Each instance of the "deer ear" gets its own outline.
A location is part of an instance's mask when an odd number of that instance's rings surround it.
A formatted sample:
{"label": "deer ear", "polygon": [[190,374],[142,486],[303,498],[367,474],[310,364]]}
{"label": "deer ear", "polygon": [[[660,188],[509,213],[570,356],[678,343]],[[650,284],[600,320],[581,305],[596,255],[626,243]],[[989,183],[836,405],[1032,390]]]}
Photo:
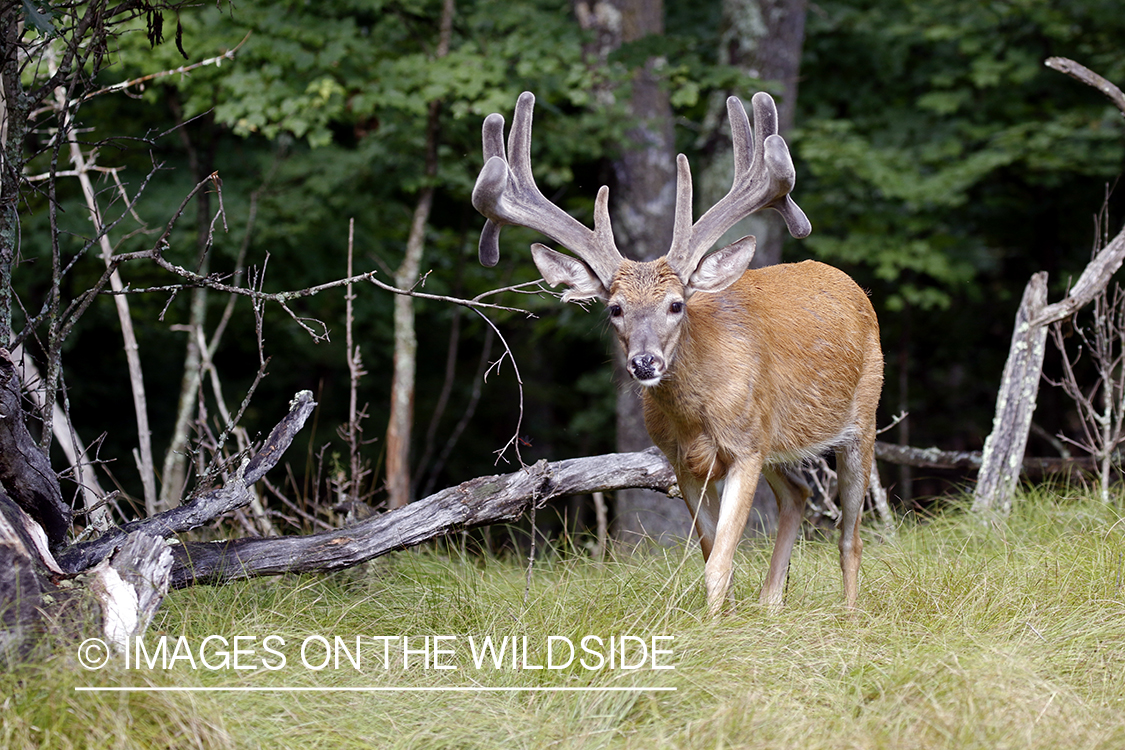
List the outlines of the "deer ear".
{"label": "deer ear", "polygon": [[733,284],[746,270],[756,250],[756,239],[752,236],[746,236],[721,249],[707,255],[702,258],[686,285],[687,294],[695,292],[718,292]]}
{"label": "deer ear", "polygon": [[604,301],[608,299],[608,293],[598,278],[586,264],[576,258],[553,250],[540,243],[536,243],[531,246],[533,261],[545,280],[552,286],[563,284],[570,288],[562,296],[563,302],[596,298]]}

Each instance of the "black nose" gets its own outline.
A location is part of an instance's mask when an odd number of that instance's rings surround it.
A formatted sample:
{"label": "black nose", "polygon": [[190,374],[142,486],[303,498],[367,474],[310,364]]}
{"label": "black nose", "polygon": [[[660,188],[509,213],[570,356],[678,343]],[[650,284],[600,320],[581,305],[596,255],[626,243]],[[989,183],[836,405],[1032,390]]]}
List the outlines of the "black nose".
{"label": "black nose", "polygon": [[663,368],[663,363],[661,359],[650,353],[646,353],[635,357],[630,362],[630,368],[631,373],[635,379],[642,381],[650,380],[657,376],[658,370]]}

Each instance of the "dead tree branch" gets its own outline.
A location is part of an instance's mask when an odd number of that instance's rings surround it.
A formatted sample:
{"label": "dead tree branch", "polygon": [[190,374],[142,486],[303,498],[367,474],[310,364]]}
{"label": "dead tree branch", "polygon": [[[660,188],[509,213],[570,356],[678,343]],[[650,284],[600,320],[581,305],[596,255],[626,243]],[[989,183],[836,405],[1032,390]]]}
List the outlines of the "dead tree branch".
{"label": "dead tree branch", "polygon": [[[877,459],[889,463],[929,469],[978,471],[982,463],[982,451],[946,451],[935,448],[920,448],[883,442],[875,442],[875,454]],[[1094,467],[1093,460],[1088,458],[1058,457],[1028,457],[1024,456],[1018,468],[1018,473],[1030,477],[1041,477],[1053,474],[1068,473],[1076,470],[1091,471]]]}
{"label": "dead tree branch", "polygon": [[257,453],[247,461],[239,476],[222,488],[202,493],[181,506],[161,513],[155,516],[130,522],[108,532],[98,539],[71,546],[57,558],[64,570],[75,572],[89,568],[112,553],[130,533],[140,531],[156,536],[167,537],[202,526],[222,514],[248,505],[254,497],[249,488],[278,462],[316,406],[309,391],[302,391],[291,401],[289,414],[276,426]]}
{"label": "dead tree branch", "polygon": [[[1009,513],[1037,399],[1048,326],[1052,322],[1067,318],[1094,299],[1125,260],[1125,231],[1122,231],[1092,259],[1064,299],[1054,304],[1047,305],[1047,273],[1036,273],[1029,282],[1018,312],[1007,361],[997,399],[992,432],[986,440],[972,510],[977,513],[997,512],[1003,517]],[[1117,87],[1079,64],[1064,58],[1050,58],[1046,64],[1099,89],[1125,114],[1125,97]]]}

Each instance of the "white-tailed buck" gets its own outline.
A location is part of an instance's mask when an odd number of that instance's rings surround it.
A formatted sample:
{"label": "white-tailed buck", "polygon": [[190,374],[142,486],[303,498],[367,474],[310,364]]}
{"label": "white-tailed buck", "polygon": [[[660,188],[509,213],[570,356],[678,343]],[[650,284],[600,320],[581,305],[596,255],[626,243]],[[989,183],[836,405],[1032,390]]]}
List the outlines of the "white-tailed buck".
{"label": "white-tailed buck", "polygon": [[488,218],[481,237],[480,257],[485,266],[497,263],[499,230],[506,223],[535,229],[573,252],[577,258],[534,244],[533,259],[547,283],[567,286],[563,300],[602,299],[621,343],[629,373],[641,385],[647,430],[674,468],[683,497],[692,513],[705,561],[705,581],[710,611],[718,614],[730,590],[732,558],[746,525],[760,474],[766,476],[780,507],[777,539],[760,601],[780,606],[792,548],[800,531],[808,489],[788,475],[786,468],[831,449],[836,453],[841,509],[839,550],[847,606],[855,607],[862,545],[858,532],[872,457],[883,367],[878,322],[867,295],[844,272],[813,261],[747,270],[756,246],[751,236],[707,254],[721,235],[747,215],[767,206],[780,212],[794,237],[808,236],[812,225],[789,196],[796,177],[786,143],[778,133],[774,101],[764,92],[753,96],[754,132],[737,97],[727,99],[735,162],[734,184],[728,194],[693,224],[691,175],[686,157],[679,154],[673,240],[667,255],[648,263],[624,259],[614,243],[608,210],[608,187],[601,187],[596,199],[593,231],[547,200],[534,183],[530,159],[533,94],[526,92],[519,98],[505,156],[502,115],[490,114],[483,126],[485,164],[472,194],[473,205]]}

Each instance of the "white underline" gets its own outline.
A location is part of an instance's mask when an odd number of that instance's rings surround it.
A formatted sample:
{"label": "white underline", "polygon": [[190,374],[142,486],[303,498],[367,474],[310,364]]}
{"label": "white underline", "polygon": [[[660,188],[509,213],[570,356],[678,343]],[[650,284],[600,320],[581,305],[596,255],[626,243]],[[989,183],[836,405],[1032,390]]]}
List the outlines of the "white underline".
{"label": "white underline", "polygon": [[257,686],[236,687],[166,686],[122,686],[92,687],[76,686],[74,692],[311,692],[490,692],[667,692],[678,691],[677,687],[476,687],[375,687],[304,687],[282,686],[275,687]]}

